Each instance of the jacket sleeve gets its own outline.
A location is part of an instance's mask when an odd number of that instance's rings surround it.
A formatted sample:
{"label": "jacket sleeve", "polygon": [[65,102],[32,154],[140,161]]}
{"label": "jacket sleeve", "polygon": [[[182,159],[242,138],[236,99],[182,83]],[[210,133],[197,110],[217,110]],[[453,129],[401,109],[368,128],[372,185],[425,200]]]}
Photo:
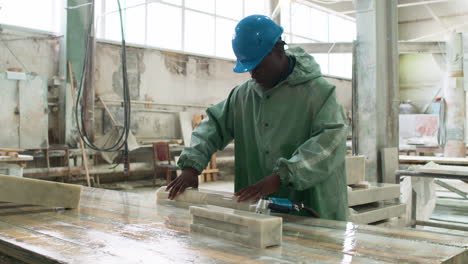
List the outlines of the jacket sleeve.
{"label": "jacket sleeve", "polygon": [[236,89],[233,89],[227,99],[211,107],[206,110],[207,116],[193,131],[191,137],[191,142],[190,147],[185,147],[179,159],[178,165],[181,169],[189,167],[201,172],[206,168],[212,156],[216,151],[224,149],[234,137],[233,120],[233,109],[232,105],[234,101],[234,94]]}
{"label": "jacket sleeve", "polygon": [[345,147],[348,127],[345,115],[342,107],[336,100],[334,87],[315,117],[310,132],[311,137],[298,148],[289,159],[283,158],[278,159],[274,172],[280,175],[282,185],[291,187],[296,190],[304,190],[322,182],[337,168],[345,163],[345,153],[336,149]]}

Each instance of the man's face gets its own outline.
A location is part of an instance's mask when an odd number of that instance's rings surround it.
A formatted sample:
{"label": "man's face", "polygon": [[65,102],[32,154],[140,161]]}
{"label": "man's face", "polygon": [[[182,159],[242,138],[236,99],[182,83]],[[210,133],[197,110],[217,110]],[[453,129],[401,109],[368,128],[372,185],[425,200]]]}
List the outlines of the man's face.
{"label": "man's face", "polygon": [[250,72],[251,77],[256,81],[256,83],[265,88],[269,89],[276,85],[278,81],[281,77],[282,71],[281,56],[283,55],[280,50],[275,46],[270,53],[262,60],[260,64]]}

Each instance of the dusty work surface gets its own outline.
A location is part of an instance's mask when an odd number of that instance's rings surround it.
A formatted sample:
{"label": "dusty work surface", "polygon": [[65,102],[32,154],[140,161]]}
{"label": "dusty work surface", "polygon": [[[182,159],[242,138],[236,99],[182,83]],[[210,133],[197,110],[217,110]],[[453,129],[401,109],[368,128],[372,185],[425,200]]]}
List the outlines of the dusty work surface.
{"label": "dusty work surface", "polygon": [[77,210],[56,210],[35,206],[0,203],[0,253],[12,256],[28,263],[350,263],[468,263],[468,237],[421,231],[390,229],[349,223],[289,216],[285,217],[283,223],[283,242],[281,246],[264,249],[258,249],[240,244],[189,232],[190,217],[188,210],[165,205],[156,205],[156,195],[142,195],[90,188],[84,188],[81,197],[81,208]]}

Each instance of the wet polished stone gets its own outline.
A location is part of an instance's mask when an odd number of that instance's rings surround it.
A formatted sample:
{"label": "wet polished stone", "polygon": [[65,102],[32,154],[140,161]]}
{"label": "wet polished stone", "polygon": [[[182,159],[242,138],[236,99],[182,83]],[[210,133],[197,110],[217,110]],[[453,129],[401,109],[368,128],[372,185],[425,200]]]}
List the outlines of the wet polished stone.
{"label": "wet polished stone", "polygon": [[282,217],[265,215],[216,206],[207,205],[205,206],[190,206],[189,210],[192,217],[192,223],[190,226],[190,231],[204,234],[236,242],[240,242],[254,247],[263,248],[280,245],[282,240]]}

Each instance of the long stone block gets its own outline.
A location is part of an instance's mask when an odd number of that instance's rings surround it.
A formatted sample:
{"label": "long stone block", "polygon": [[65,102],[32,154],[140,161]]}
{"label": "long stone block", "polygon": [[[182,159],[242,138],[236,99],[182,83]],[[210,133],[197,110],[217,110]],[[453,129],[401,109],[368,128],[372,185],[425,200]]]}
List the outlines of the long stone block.
{"label": "long stone block", "polygon": [[353,189],[350,191],[348,191],[348,206],[354,206],[359,205],[397,198],[399,197],[400,193],[400,188],[399,184],[389,184],[375,183],[371,183],[369,188],[356,188],[350,187]]}
{"label": "long stone block", "polygon": [[358,209],[356,208],[353,209],[357,212],[349,215],[349,221],[359,224],[367,224],[399,216],[405,213],[406,208],[406,204],[387,203],[382,206],[378,207],[367,206]]}
{"label": "long stone block", "polygon": [[346,156],[346,168],[347,184],[349,185],[356,184],[362,181],[365,181],[365,156]]}
{"label": "long stone block", "polygon": [[0,175],[0,201],[22,204],[40,205],[50,207],[77,208],[79,207],[81,191],[83,186],[32,179],[10,176],[6,176]]}
{"label": "long stone block", "polygon": [[192,222],[190,226],[190,231],[204,234],[260,248],[264,248],[272,246],[280,245],[282,241],[282,218],[278,217],[231,209],[222,207],[208,205],[206,206],[190,206],[189,210],[192,217]]}
{"label": "long stone block", "polygon": [[196,189],[189,189],[185,190],[182,194],[177,195],[175,199],[171,200],[167,199],[169,192],[165,191],[166,187],[164,185],[156,192],[158,204],[170,204],[179,207],[183,208],[187,208],[193,205],[214,205],[238,210],[249,211],[255,211],[255,204],[252,204],[250,200],[242,202],[237,202],[237,198],[231,193],[225,192],[207,191]]}

